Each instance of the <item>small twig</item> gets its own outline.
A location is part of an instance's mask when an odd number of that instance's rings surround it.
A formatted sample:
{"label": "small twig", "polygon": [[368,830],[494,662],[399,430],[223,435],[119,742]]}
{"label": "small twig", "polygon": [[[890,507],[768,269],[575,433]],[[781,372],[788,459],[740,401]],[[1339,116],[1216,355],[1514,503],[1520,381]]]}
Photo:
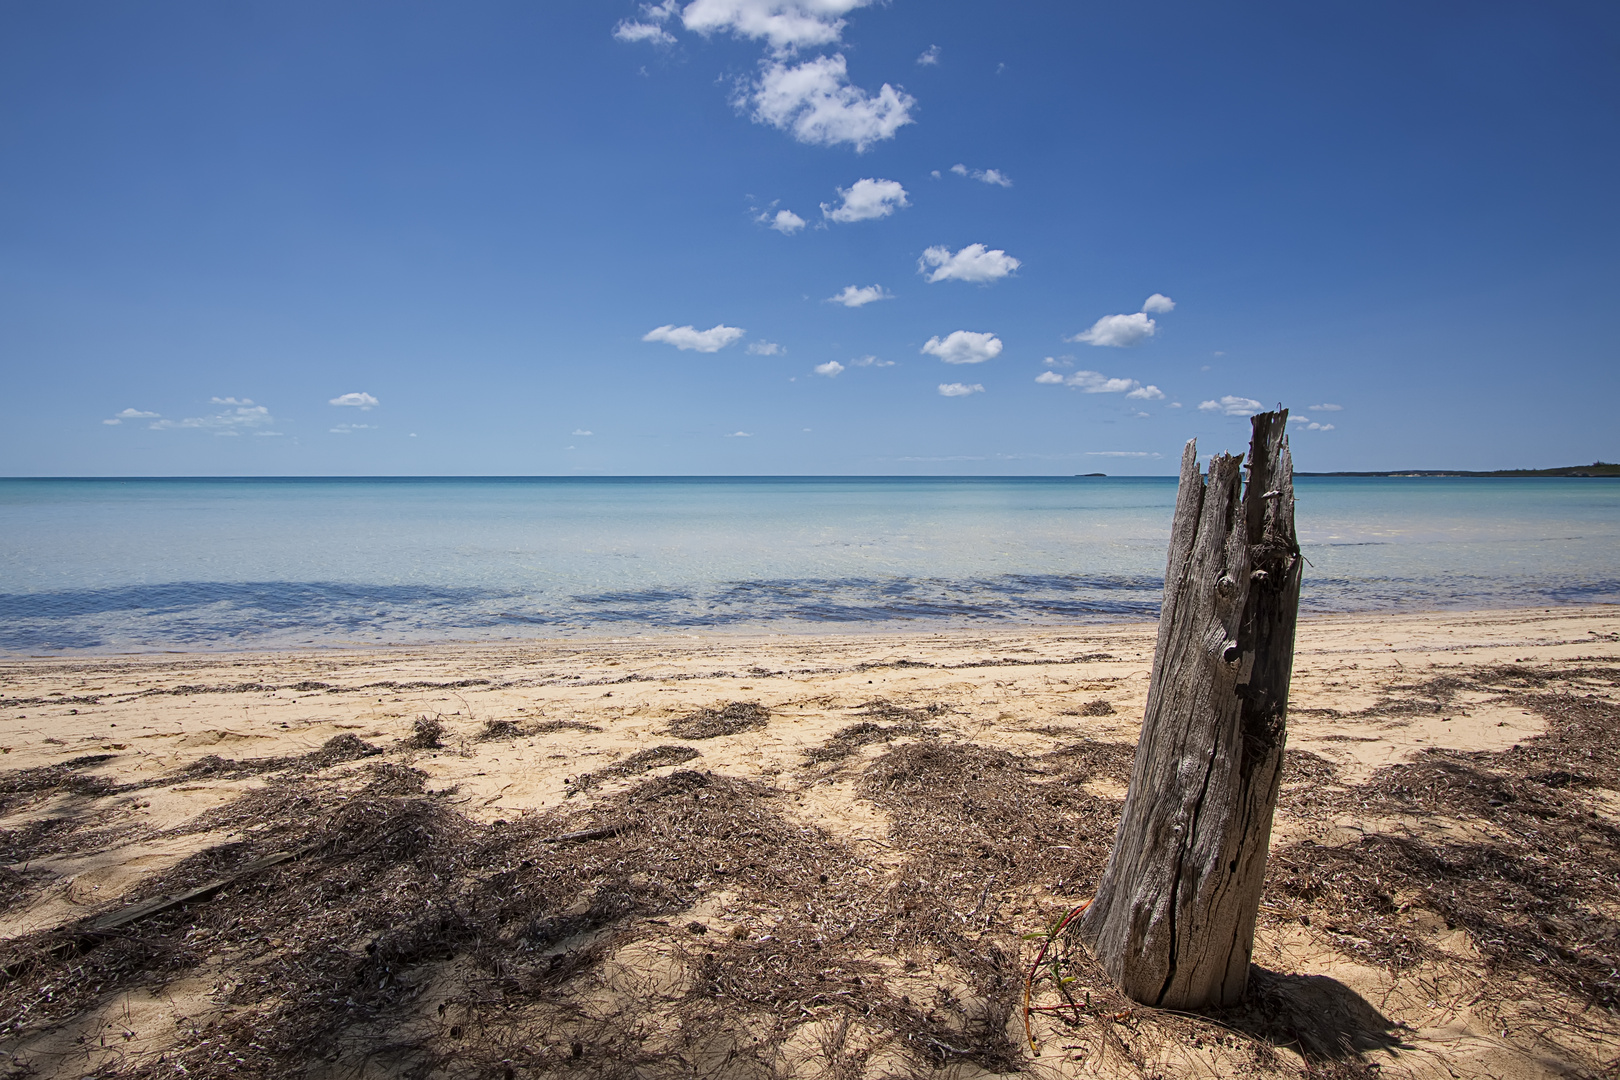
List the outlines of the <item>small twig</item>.
{"label": "small twig", "polygon": [[619,824],[572,832],[550,837],[540,838],[539,842],[556,844],[561,843],[579,842],[609,837],[619,834],[629,827],[625,824]]}

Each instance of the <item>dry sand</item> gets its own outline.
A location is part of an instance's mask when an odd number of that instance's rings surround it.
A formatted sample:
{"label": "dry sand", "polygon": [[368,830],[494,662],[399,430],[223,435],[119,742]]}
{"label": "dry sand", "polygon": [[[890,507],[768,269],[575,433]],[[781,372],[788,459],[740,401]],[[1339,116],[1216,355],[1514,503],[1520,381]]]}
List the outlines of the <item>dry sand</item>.
{"label": "dry sand", "polygon": [[[1611,1074],[1620,1055],[1613,969],[1620,889],[1614,875],[1620,792],[1593,726],[1614,731],[1620,610],[1601,608],[1309,618],[1300,625],[1289,725],[1290,761],[1258,936],[1256,1005],[1210,1021],[1129,1008],[1076,956],[1069,989],[1094,1007],[1034,1014],[1040,1056],[1030,1055],[1018,1002],[1037,933],[1085,895],[1107,851],[1149,682],[1153,625],[935,633],[744,637],[703,634],[494,645],[256,654],[36,658],[0,660],[0,965],[0,1075],[619,1075],[788,1076],[981,1075],[1015,1068],[1056,1075],[1379,1075],[1524,1077]],[[130,903],[217,879],[278,850],[298,857],[106,935],[85,934],[90,922]],[[369,807],[425,837],[386,862],[331,838],[370,835]],[[1538,858],[1584,878],[1535,901]],[[544,839],[606,825],[624,832],[558,845]],[[1518,863],[1468,870],[1481,850]]]}

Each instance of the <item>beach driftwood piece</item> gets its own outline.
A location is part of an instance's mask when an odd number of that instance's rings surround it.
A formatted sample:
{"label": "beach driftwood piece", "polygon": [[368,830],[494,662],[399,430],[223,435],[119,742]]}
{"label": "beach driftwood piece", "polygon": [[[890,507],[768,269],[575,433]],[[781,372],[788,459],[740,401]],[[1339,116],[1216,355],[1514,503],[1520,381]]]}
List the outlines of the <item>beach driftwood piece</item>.
{"label": "beach driftwood piece", "polygon": [[1078,925],[1081,938],[1129,997],[1155,1007],[1194,1009],[1231,1005],[1242,999],[1247,985],[1254,930],[1282,764],[1302,562],[1293,524],[1292,464],[1285,432],[1287,410],[1254,415],[1246,486],[1241,456],[1215,455],[1206,478],[1199,473],[1195,442],[1188,442],[1183,457],[1150,690],[1122,820],[1096,896]]}

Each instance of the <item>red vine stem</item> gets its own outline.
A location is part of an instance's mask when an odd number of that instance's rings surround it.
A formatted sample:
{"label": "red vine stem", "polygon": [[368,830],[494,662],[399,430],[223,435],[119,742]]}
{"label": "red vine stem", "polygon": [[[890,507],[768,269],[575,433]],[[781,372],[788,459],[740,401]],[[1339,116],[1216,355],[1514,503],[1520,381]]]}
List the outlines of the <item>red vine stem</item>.
{"label": "red vine stem", "polygon": [[1057,1011],[1072,1007],[1067,1005],[1062,1006],[1036,1007],[1031,1004],[1034,984],[1040,968],[1050,946],[1075,918],[1084,912],[1092,904],[1092,899],[1087,899],[1072,910],[1050,931],[1041,946],[1026,978],[1023,1006],[1023,1021],[1027,1039],[1033,1053],[1039,1055],[1039,1048],[1033,1035],[1030,1018],[1032,1012]]}

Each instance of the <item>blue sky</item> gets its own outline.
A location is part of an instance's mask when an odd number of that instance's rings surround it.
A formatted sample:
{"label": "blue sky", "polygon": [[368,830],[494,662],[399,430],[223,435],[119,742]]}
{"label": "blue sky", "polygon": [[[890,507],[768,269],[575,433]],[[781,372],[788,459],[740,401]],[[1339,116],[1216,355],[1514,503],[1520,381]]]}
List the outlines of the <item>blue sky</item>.
{"label": "blue sky", "polygon": [[1620,9],[1609,3],[1017,4],[835,0],[697,0],[691,3],[24,2],[0,7],[0,472],[9,475],[1170,473],[1187,437],[1207,451],[1241,448],[1255,403],[1290,405],[1300,469],[1541,467],[1620,457],[1616,331]]}

